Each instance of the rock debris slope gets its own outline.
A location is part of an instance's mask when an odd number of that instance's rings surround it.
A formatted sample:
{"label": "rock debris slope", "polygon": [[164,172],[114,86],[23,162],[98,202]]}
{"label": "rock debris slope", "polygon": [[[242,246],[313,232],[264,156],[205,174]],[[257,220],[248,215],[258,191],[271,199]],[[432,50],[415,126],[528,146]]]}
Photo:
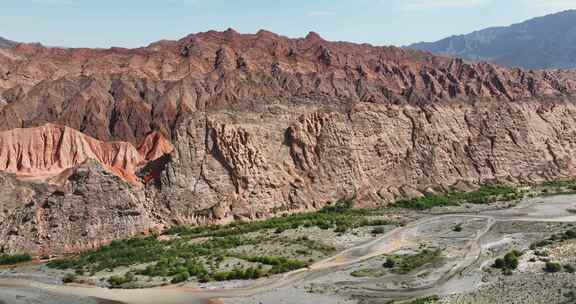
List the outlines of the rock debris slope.
{"label": "rock debris slope", "polygon": [[[0,129],[8,130],[41,126],[48,122],[67,126],[102,141],[124,141],[140,148],[123,150],[122,155],[128,155],[119,166],[109,157],[79,163],[59,185],[32,183],[8,172],[2,175],[0,210],[0,245],[7,251],[26,251],[45,254],[69,252],[100,246],[112,240],[180,224],[222,223],[239,219],[260,219],[279,214],[314,210],[342,198],[356,196],[362,205],[386,204],[398,198],[471,187],[488,181],[509,182],[550,179],[575,175],[576,135],[576,75],[569,72],[528,71],[435,56],[417,51],[326,41],[313,32],[301,39],[290,39],[265,31],[246,35],[231,30],[194,34],[177,41],[161,41],[139,49],[61,49],[22,44],[0,53]],[[135,174],[130,178],[111,170],[110,166]],[[133,177],[141,186],[127,183]]]}

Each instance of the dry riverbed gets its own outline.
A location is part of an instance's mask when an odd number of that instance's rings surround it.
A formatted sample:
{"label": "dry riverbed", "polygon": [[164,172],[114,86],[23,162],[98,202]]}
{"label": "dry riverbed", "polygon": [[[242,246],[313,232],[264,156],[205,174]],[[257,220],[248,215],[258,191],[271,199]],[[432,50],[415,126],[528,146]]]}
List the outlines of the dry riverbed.
{"label": "dry riverbed", "polygon": [[[471,204],[434,208],[424,211],[389,210],[384,212],[354,215],[353,224],[334,223],[329,227],[320,222],[312,225],[302,222],[254,230],[245,228],[237,236],[258,242],[240,242],[224,247],[215,247],[219,252],[217,264],[210,255],[197,257],[213,275],[238,269],[259,269],[266,274],[256,280],[209,280],[205,282],[192,277],[176,285],[169,283],[174,276],[148,276],[138,272],[158,262],[149,262],[86,273],[93,266],[82,264],[81,271],[52,269],[43,264],[0,270],[0,303],[96,303],[94,296],[127,303],[176,303],[205,303],[219,301],[229,304],[268,303],[300,304],[359,303],[574,303],[576,294],[573,282],[576,276],[570,267],[576,264],[576,236],[569,231],[574,230],[576,195],[559,195],[524,199],[520,202],[505,202],[487,205]],[[280,257],[304,262],[306,266],[284,272],[272,272],[275,263],[251,257]],[[93,286],[108,287],[110,276],[124,276],[132,272],[137,279],[122,287],[156,287],[145,289],[102,289]],[[201,243],[219,233],[208,235],[203,231],[186,231],[169,236],[166,240],[185,239],[188,244]],[[495,268],[496,260],[512,253],[516,254],[514,267]],[[73,273],[77,282],[94,286],[61,285],[60,278]],[[560,268],[552,272],[548,267],[550,263],[558,264]]]}

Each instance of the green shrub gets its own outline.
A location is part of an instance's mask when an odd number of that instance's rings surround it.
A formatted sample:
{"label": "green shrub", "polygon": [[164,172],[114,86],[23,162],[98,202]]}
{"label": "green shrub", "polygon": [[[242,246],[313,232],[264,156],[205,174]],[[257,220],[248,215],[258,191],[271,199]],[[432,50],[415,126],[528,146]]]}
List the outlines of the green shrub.
{"label": "green shrub", "polygon": [[562,270],[562,266],[558,263],[552,262],[546,262],[544,269],[544,271],[548,272],[549,273],[554,273],[558,272]]}
{"label": "green shrub", "polygon": [[177,274],[172,278],[171,283],[174,284],[180,283],[189,280],[190,277],[190,273],[188,271],[184,271]]}
{"label": "green shrub", "polygon": [[564,267],[564,271],[568,273],[574,273],[576,272],[576,268],[573,265],[567,264],[562,267]]}
{"label": "green shrub", "polygon": [[455,232],[461,232],[463,230],[462,225],[461,223],[456,225],[451,229]]}
{"label": "green shrub", "polygon": [[499,258],[497,258],[494,262],[492,266],[491,267],[499,269],[504,269],[505,267],[505,263],[503,259]]}
{"label": "green shrub", "polygon": [[513,271],[513,270],[517,269],[519,263],[518,258],[523,253],[517,250],[513,250],[505,254],[504,258],[497,258],[494,262],[492,266],[491,265],[492,268],[501,269],[504,275],[511,275]]}
{"label": "green shrub", "polygon": [[514,270],[517,268],[519,263],[518,258],[514,252],[509,252],[504,256],[504,260],[505,268],[507,269]]}
{"label": "green shrub", "polygon": [[563,240],[567,240],[576,238],[576,230],[572,229],[570,229],[565,232],[562,237]]}
{"label": "green shrub", "polygon": [[239,255],[236,257],[243,259],[247,261],[259,263],[267,265],[271,265],[272,267],[269,271],[270,274],[275,274],[282,273],[306,267],[307,263],[299,260],[282,257],[268,256],[243,256]]}
{"label": "green shrub", "polygon": [[394,259],[390,257],[389,256],[383,264],[383,267],[386,268],[392,268],[394,267],[396,263]]}
{"label": "green shrub", "polygon": [[413,255],[401,256],[397,256],[395,260],[395,265],[391,272],[398,274],[406,274],[425,265],[438,261],[441,257],[441,249],[433,250],[424,249],[417,254]]}
{"label": "green shrub", "polygon": [[412,304],[431,304],[436,303],[440,301],[440,297],[435,295],[431,296],[417,299],[409,303]]}
{"label": "green shrub", "polygon": [[67,274],[62,278],[62,282],[65,284],[72,283],[76,281],[76,276],[73,274],[69,274],[71,273]]}
{"label": "green shrub", "polygon": [[244,269],[242,268],[234,268],[233,270],[226,272],[217,272],[212,275],[212,278],[217,281],[238,280],[243,280],[256,279],[261,277],[265,274],[262,268],[249,267]]}
{"label": "green shrub", "polygon": [[470,192],[458,192],[442,194],[428,195],[420,198],[416,198],[408,200],[402,200],[395,203],[396,206],[403,208],[422,210],[430,209],[435,207],[460,205],[461,203],[486,204],[494,202],[498,200],[513,200],[519,198],[520,194],[518,194],[514,188],[502,186],[482,186],[479,190]]}
{"label": "green shrub", "polygon": [[112,276],[109,278],[108,279],[108,284],[109,282],[111,288],[118,288],[122,286],[122,285],[133,281],[134,279],[134,277],[132,273],[127,273],[126,275],[122,276]]}

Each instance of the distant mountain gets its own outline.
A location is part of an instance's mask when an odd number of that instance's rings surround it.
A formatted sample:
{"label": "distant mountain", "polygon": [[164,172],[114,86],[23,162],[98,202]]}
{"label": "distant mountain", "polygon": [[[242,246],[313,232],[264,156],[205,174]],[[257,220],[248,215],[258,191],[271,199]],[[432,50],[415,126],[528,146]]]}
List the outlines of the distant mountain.
{"label": "distant mountain", "polygon": [[407,47],[410,48],[429,51],[434,53],[460,57],[471,60],[485,60],[508,66],[516,66],[533,69],[576,68],[576,9],[562,12],[533,19],[506,27],[495,27],[474,32],[466,35],[454,36],[435,42],[428,42],[417,43]]}
{"label": "distant mountain", "polygon": [[0,38],[0,48],[9,48],[13,47],[18,43],[16,42],[5,39],[1,37]]}

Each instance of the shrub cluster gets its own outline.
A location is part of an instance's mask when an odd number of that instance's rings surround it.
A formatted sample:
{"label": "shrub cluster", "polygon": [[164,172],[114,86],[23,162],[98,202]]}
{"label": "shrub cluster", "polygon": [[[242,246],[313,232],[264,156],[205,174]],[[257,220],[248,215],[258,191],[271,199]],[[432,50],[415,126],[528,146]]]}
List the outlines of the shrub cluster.
{"label": "shrub cluster", "polygon": [[238,280],[242,280],[257,279],[267,274],[262,267],[252,267],[244,268],[236,267],[230,271],[224,272],[217,272],[212,275],[211,278],[217,281]]}
{"label": "shrub cluster", "polygon": [[129,272],[123,276],[115,275],[116,276],[111,276],[108,280],[108,282],[111,288],[119,288],[124,284],[132,282],[135,278],[133,273]]}
{"label": "shrub cluster", "polygon": [[522,256],[522,252],[515,250],[510,252],[509,252],[503,257],[505,258],[500,258],[496,259],[492,267],[497,269],[501,269],[504,275],[511,275],[514,270],[516,270],[519,264],[518,257]]}
{"label": "shrub cluster", "polygon": [[432,295],[434,296],[430,296],[422,298],[417,299],[409,303],[412,304],[430,304],[437,303],[440,301],[440,297],[436,295]]}
{"label": "shrub cluster", "polygon": [[366,219],[365,217],[376,212],[375,210],[363,210],[353,209],[354,203],[354,199],[348,199],[339,201],[334,204],[329,204],[317,212],[297,214],[269,219],[255,222],[235,222],[228,225],[215,225],[191,227],[187,226],[176,226],[166,231],[165,234],[170,235],[176,235],[194,237],[220,237],[245,234],[247,233],[265,230],[272,230],[278,234],[290,229],[296,229],[300,227],[318,227],[322,229],[335,229],[336,232],[343,233],[350,229],[367,226],[378,226],[394,224],[385,220],[379,219]]}
{"label": "shrub cluster", "polygon": [[533,250],[551,245],[555,243],[561,242],[569,240],[576,239],[576,229],[569,229],[562,233],[553,235],[549,238],[545,240],[541,240],[533,243],[530,245],[530,249]]}
{"label": "shrub cluster", "polygon": [[0,265],[10,265],[27,262],[32,260],[32,256],[29,254],[20,254],[16,255],[0,255]]}
{"label": "shrub cluster", "polygon": [[282,257],[268,256],[236,256],[242,259],[247,261],[259,263],[272,266],[272,268],[267,273],[274,274],[282,273],[306,267],[309,265],[304,262],[299,260]]}
{"label": "shrub cluster", "polygon": [[522,194],[518,192],[512,187],[498,186],[482,186],[479,190],[470,192],[458,192],[443,194],[439,194],[424,196],[424,197],[398,201],[395,205],[402,208],[421,210],[424,210],[442,206],[452,206],[459,205],[463,203],[482,204],[486,204],[498,201],[498,200],[507,201],[513,200],[521,198]]}
{"label": "shrub cluster", "polygon": [[427,264],[439,261],[441,257],[441,249],[431,250],[425,249],[418,253],[419,254],[411,255],[396,256],[394,259],[394,265],[391,271],[397,274],[406,274]]}

